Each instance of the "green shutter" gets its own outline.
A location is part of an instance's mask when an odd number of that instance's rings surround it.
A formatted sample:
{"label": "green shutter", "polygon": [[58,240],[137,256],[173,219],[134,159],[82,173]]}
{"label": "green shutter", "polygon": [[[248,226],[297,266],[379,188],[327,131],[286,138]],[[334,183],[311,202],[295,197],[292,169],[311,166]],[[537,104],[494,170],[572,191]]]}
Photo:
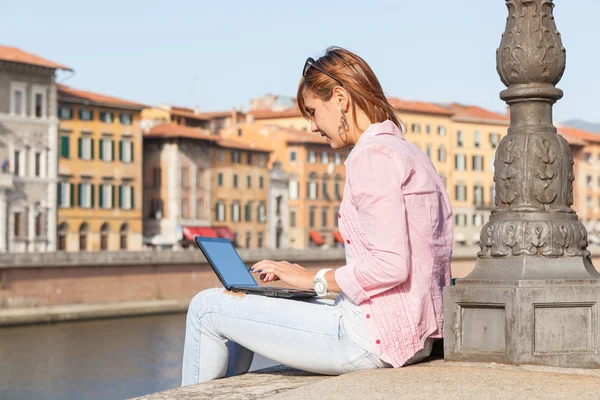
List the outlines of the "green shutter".
{"label": "green shutter", "polygon": [[78,138],[78,156],[81,160],[82,156],[82,138],[80,138],[82,137]]}
{"label": "green shutter", "polygon": [[102,185],[99,185],[99,207],[102,208],[104,207],[104,193]]}
{"label": "green shutter", "polygon": [[119,161],[123,161],[123,141],[119,141]]}
{"label": "green shutter", "polygon": [[90,207],[93,208],[94,208],[95,192],[94,193],[95,185],[91,184],[90,183],[91,190]]}
{"label": "green shutter", "polygon": [[94,140],[90,138],[90,159],[94,160],[94,145],[95,141]]}
{"label": "green shutter", "polygon": [[69,158],[69,137],[67,136],[62,136],[61,139],[61,156],[64,158]]}
{"label": "green shutter", "polygon": [[132,142],[130,142],[130,161],[133,162],[134,160],[134,143]]}
{"label": "green shutter", "polygon": [[100,160],[104,160],[104,154],[103,147],[104,149],[103,142],[104,144],[104,139],[100,139],[99,142],[99,156]]}
{"label": "green shutter", "polygon": [[61,186],[61,182],[57,183],[57,206],[60,207],[62,200],[62,195]]}
{"label": "green shutter", "polygon": [[115,185],[111,185],[111,195],[112,193],[111,208],[114,209],[115,207],[115,200],[116,194]]}
{"label": "green shutter", "polygon": [[81,194],[82,190],[82,184],[80,183],[78,183],[78,191],[77,202],[79,207],[82,207],[82,198]]}
{"label": "green shutter", "polygon": [[130,193],[131,205],[130,203],[131,209],[133,209],[135,208],[134,195],[134,187],[132,186],[130,186]]}
{"label": "green shutter", "polygon": [[114,161],[115,160],[114,153],[115,152],[114,145],[114,140],[110,139],[111,145],[111,152],[110,161]]}
{"label": "green shutter", "polygon": [[122,203],[123,197],[123,188],[120,184],[119,186],[119,208],[123,209],[123,201]]}

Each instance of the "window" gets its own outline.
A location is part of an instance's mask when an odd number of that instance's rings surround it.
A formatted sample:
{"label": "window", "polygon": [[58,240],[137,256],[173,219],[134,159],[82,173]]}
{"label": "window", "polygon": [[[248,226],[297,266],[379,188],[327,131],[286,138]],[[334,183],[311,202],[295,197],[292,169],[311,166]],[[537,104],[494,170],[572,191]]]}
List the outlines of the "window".
{"label": "window", "polygon": [[24,95],[22,90],[14,90],[13,93],[13,113],[16,115],[23,115],[25,112]]}
{"label": "window", "polygon": [[315,224],[315,207],[310,207],[309,212],[309,226],[310,228],[314,228]]}
{"label": "window", "polygon": [[308,198],[312,200],[316,199],[317,197],[317,182],[313,179],[311,179],[308,183]]}
{"label": "window", "polygon": [[123,141],[119,141],[119,145],[120,161],[127,163],[133,162],[134,156],[133,142],[129,140],[121,140]]}
{"label": "window", "polygon": [[467,226],[467,215],[465,214],[456,214],[455,217],[455,225],[458,226]]}
{"label": "window", "polygon": [[479,131],[475,131],[474,134],[474,146],[475,148],[479,148],[481,143],[481,135]]}
{"label": "window", "polygon": [[60,156],[63,158],[69,158],[70,156],[70,140],[69,136],[61,136],[60,139]]}
{"label": "window", "polygon": [[68,208],[73,206],[74,195],[73,190],[74,185],[68,182],[59,182],[58,185],[57,195],[58,199],[58,206],[61,208]]}
{"label": "window", "polygon": [[94,208],[94,185],[87,182],[83,183],[78,183],[78,206],[81,208]]}
{"label": "window", "polygon": [[86,251],[87,249],[87,236],[89,228],[87,223],[83,223],[80,225],[79,232],[79,250],[82,251]]}
{"label": "window", "polygon": [[426,146],[426,153],[427,157],[431,159],[431,146],[432,145],[428,144]]}
{"label": "window", "polygon": [[99,207],[106,209],[110,209],[114,207],[113,200],[113,194],[114,190],[113,185],[109,184],[101,184],[99,187]]}
{"label": "window", "polygon": [[479,185],[475,185],[474,188],[474,205],[477,206],[482,206],[484,201],[483,196],[483,187]]}
{"label": "window", "polygon": [[202,169],[198,168],[197,167],[196,174],[196,187],[198,188],[202,188],[203,186],[203,175],[204,171]]}
{"label": "window", "polygon": [[297,155],[296,151],[290,151],[289,155],[290,161],[291,162],[295,162],[297,157]]}
{"label": "window", "polygon": [[242,129],[240,128],[238,128],[237,133],[238,137],[241,137],[242,135]]}
{"label": "window", "polygon": [[240,208],[240,204],[238,203],[232,203],[231,208],[231,218],[232,222],[239,222],[241,218]]}
{"label": "window", "polygon": [[35,152],[34,155],[34,176],[36,177],[40,177],[41,175],[41,153],[39,152]]}
{"label": "window", "polygon": [[120,113],[119,118],[121,124],[124,125],[132,125],[132,114],[128,113]]}
{"label": "window", "polygon": [[[45,213],[39,210],[36,210],[35,221],[35,237],[38,238],[46,236],[45,229]],[[36,206],[39,207],[39,204]]]}
{"label": "window", "polygon": [[217,160],[220,162],[224,161],[223,160],[223,152],[222,150],[218,150],[217,153]]}
{"label": "window", "polygon": [[264,188],[264,178],[265,177],[261,176],[259,178],[259,188],[262,189]]}
{"label": "window", "polygon": [[21,238],[23,235],[23,217],[22,219],[23,214],[20,212],[15,212],[13,215],[13,233],[15,238]]}
{"label": "window", "polygon": [[592,154],[588,152],[589,153],[585,153],[585,158],[586,162],[591,162],[592,160]]}
{"label": "window", "polygon": [[119,187],[119,208],[126,210],[133,209],[134,207],[134,188],[130,184],[126,184]]}
{"label": "window", "polygon": [[126,250],[128,246],[127,247],[128,229],[128,223],[123,223],[120,229],[120,249],[122,250]]}
{"label": "window", "polygon": [[411,131],[416,134],[420,133],[420,125],[415,123],[414,122],[411,126]]}
{"label": "window", "polygon": [[161,168],[159,167],[154,167],[153,170],[153,187],[156,188],[160,188],[161,186]]}
{"label": "window", "polygon": [[266,208],[264,203],[260,203],[258,207],[258,222],[263,223],[267,222],[266,221]]}
{"label": "window", "polygon": [[444,126],[440,125],[439,125],[437,129],[438,135],[441,136],[445,136],[446,134],[446,128]]}
{"label": "window", "polygon": [[592,185],[592,176],[588,176],[590,175],[586,176],[586,185],[587,187],[591,187]]}
{"label": "window", "polygon": [[473,171],[483,171],[483,165],[484,163],[483,156],[478,155],[474,155],[472,158],[472,165]]}
{"label": "window", "polygon": [[91,137],[87,135],[78,138],[78,148],[79,158],[83,160],[92,160],[94,156],[94,145],[93,141]]}
{"label": "window", "polygon": [[308,162],[311,163],[316,163],[316,152],[313,150],[309,150],[308,153]]}
{"label": "window", "polygon": [[89,109],[80,109],[79,112],[79,119],[83,121],[89,121],[93,120],[93,111]]}
{"label": "window", "polygon": [[216,205],[216,220],[220,222],[226,221],[225,220],[226,216],[225,215],[225,206],[222,202],[218,202]]}
{"label": "window", "polygon": [[455,186],[455,200],[458,201],[466,201],[466,186],[463,184],[459,184]]}
{"label": "window", "polygon": [[289,223],[291,228],[295,228],[297,223],[297,216],[296,211],[290,211],[290,218]]}
{"label": "window", "polygon": [[592,197],[588,196],[586,199],[587,206],[591,208],[592,206],[593,208],[593,201]]}
{"label": "window", "polygon": [[34,109],[35,117],[40,118],[44,117],[44,107],[43,94],[39,93],[36,93],[34,97]]}
{"label": "window", "polygon": [[217,176],[217,183],[219,187],[222,187],[223,185],[223,175],[222,173],[218,173]]}
{"label": "window", "polygon": [[322,227],[327,227],[328,212],[327,208],[322,208]]}
{"label": "window", "polygon": [[101,226],[100,233],[101,238],[100,243],[100,249],[103,250],[107,250],[108,248],[109,223],[105,223]]}
{"label": "window", "polygon": [[258,165],[262,167],[265,166],[265,159],[266,159],[264,154],[259,154],[258,159]]}
{"label": "window", "polygon": [[151,199],[150,216],[149,215],[150,218],[159,220],[163,218],[164,212],[164,203],[162,199]]}
{"label": "window", "polygon": [[429,135],[431,132],[431,128],[429,124],[428,124],[426,125],[425,126],[425,133]]}
{"label": "window", "polygon": [[250,248],[251,246],[251,235],[252,235],[250,231],[247,231],[246,234],[246,248]]}
{"label": "window", "polygon": [[68,232],[68,227],[67,223],[64,222],[59,225],[58,230],[57,246],[57,250],[62,251],[66,250],[66,236]]}
{"label": "window", "polygon": [[293,200],[294,200],[298,199],[299,195],[299,182],[296,180],[290,180],[289,183],[289,198]]}
{"label": "window", "polygon": [[251,188],[252,186],[252,178],[249,174],[247,177],[247,188]]}
{"label": "window", "polygon": [[447,157],[446,151],[444,146],[440,146],[438,149],[438,161],[441,162],[445,162]]}
{"label": "window", "polygon": [[483,215],[481,214],[474,214],[473,217],[473,226],[478,227],[482,226],[483,224]]}
{"label": "window", "polygon": [[112,112],[102,111],[100,113],[100,121],[106,124],[112,124],[114,119],[114,115]]}
{"label": "window", "polygon": [[456,154],[455,159],[455,169],[458,171],[465,171],[466,169],[466,156],[463,154]]}
{"label": "window", "polygon": [[245,221],[247,222],[251,222],[252,220],[252,202],[250,201],[248,201],[245,206]]}
{"label": "window", "polygon": [[237,188],[238,186],[238,178],[237,174],[233,174],[233,188]]}
{"label": "window", "polygon": [[458,130],[457,133],[457,147],[462,147],[464,142],[464,133],[460,130]]}
{"label": "window", "polygon": [[232,163],[240,163],[241,159],[240,152],[235,150],[231,152]]}
{"label": "window", "polygon": [[322,185],[322,195],[324,199],[329,200],[328,189],[327,181],[325,180],[323,180]]}
{"label": "window", "polygon": [[22,156],[22,152],[19,150],[15,150],[14,153],[14,161],[13,172],[15,176],[20,176],[24,175],[24,171],[21,165],[22,163],[22,159],[21,161]]}
{"label": "window", "polygon": [[114,143],[112,139],[108,138],[102,138],[100,141],[99,151],[100,153],[100,159],[103,161],[109,161],[109,162],[114,160]]}
{"label": "window", "polygon": [[186,219],[189,218],[189,203],[187,198],[183,198],[182,200],[181,198],[181,217],[182,219]]}
{"label": "window", "polygon": [[341,199],[340,186],[340,181],[336,176],[336,179],[334,183],[334,193],[336,201]]}
{"label": "window", "polygon": [[339,226],[339,216],[338,218],[339,212],[339,207],[334,209],[333,218],[334,226],[337,227]]}
{"label": "window", "polygon": [[329,162],[329,156],[328,152],[324,151],[322,152],[321,153],[321,163],[324,164],[328,164]]}
{"label": "window", "polygon": [[188,167],[182,167],[181,170],[181,188],[186,189],[189,187],[189,182]]}
{"label": "window", "polygon": [[490,136],[490,144],[492,148],[496,148],[499,142],[499,134],[495,133],[490,133],[489,138]]}
{"label": "window", "polygon": [[73,111],[71,107],[65,106],[60,106],[58,109],[58,115],[59,119],[64,120],[72,120],[73,118]]}
{"label": "window", "polygon": [[334,163],[337,165],[341,165],[341,154],[339,153],[334,153]]}
{"label": "window", "polygon": [[257,246],[258,248],[262,248],[263,246],[263,236],[264,236],[263,232],[258,232],[257,237]]}
{"label": "window", "polygon": [[247,163],[248,165],[252,165],[252,155],[251,153],[247,153]]}

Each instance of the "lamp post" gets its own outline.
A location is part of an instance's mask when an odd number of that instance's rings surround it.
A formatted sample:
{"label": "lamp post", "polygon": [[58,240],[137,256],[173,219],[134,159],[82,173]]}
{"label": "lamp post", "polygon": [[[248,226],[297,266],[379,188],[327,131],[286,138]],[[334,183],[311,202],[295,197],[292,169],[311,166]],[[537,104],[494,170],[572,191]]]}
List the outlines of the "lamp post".
{"label": "lamp post", "polygon": [[598,314],[600,298],[600,275],[593,267],[587,245],[587,231],[571,207],[573,200],[573,160],[569,145],[558,133],[552,122],[552,105],[564,95],[556,86],[565,71],[566,53],[554,20],[552,0],[506,0],[508,15],[506,26],[496,57],[499,77],[508,88],[499,94],[510,108],[510,128],[496,150],[494,180],[496,189],[495,204],[488,223],[481,229],[478,258],[473,272],[454,286],[445,289],[445,359],[450,360],[497,362],[517,364],[538,364],[568,367],[597,368],[600,364],[600,319]]}

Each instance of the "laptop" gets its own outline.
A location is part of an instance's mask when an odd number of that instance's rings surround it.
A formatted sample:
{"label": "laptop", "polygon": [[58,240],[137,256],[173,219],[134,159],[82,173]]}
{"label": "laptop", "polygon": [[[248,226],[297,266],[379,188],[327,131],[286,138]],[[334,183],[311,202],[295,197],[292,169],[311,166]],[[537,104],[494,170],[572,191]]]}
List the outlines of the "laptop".
{"label": "laptop", "polygon": [[317,296],[315,292],[311,290],[263,286],[259,286],[233,245],[228,239],[196,236],[195,241],[225,288],[232,291],[274,297],[290,298],[294,299],[303,298],[308,298]]}

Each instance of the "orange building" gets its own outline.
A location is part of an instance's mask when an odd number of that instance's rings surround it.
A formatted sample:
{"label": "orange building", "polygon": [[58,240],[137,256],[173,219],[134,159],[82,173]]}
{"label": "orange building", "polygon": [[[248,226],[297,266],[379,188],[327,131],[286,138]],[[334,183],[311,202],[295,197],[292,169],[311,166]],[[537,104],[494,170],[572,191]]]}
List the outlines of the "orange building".
{"label": "orange building", "polygon": [[74,89],[63,85],[58,85],[59,146],[58,177],[58,230],[57,249],[69,251],[130,250],[140,250],[142,245],[141,185],[142,143],[139,127],[140,112],[144,105],[96,93]]}

